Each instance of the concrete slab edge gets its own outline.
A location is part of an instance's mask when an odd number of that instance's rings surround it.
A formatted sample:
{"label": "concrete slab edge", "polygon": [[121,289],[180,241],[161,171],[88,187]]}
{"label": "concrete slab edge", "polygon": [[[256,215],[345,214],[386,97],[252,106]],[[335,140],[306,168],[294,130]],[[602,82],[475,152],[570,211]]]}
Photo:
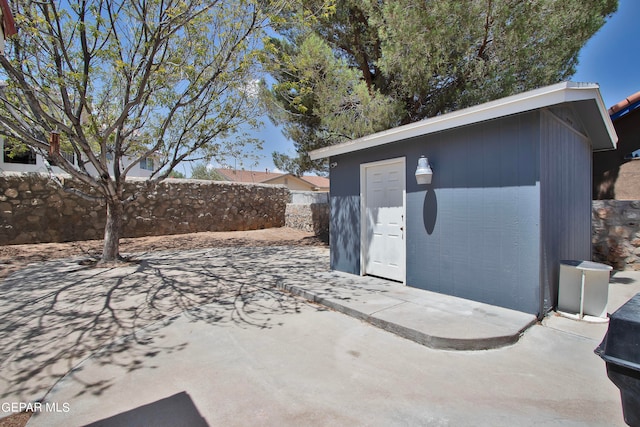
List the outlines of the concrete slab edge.
{"label": "concrete slab edge", "polygon": [[366,322],[374,326],[433,349],[445,350],[468,351],[487,350],[499,348],[515,344],[526,330],[538,321],[535,317],[522,328],[511,334],[497,336],[477,338],[457,338],[433,336],[406,326],[387,321],[379,318],[374,315],[370,315],[342,304],[338,301],[320,296],[303,288],[293,285],[281,283],[277,283],[276,288],[324,306],[333,310]]}

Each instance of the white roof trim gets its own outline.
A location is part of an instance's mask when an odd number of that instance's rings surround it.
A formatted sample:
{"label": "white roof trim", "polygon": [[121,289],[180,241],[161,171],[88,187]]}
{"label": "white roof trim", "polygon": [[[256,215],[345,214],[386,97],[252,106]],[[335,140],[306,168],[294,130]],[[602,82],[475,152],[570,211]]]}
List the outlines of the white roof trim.
{"label": "white roof trim", "polygon": [[599,125],[605,129],[609,139],[605,144],[607,148],[615,148],[618,139],[612,122],[602,99],[599,89],[599,85],[594,83],[585,83],[563,82],[467,108],[391,129],[346,142],[312,151],[308,153],[313,161],[319,159],[369,148],[450,129],[524,112],[570,102],[593,100],[603,121]]}

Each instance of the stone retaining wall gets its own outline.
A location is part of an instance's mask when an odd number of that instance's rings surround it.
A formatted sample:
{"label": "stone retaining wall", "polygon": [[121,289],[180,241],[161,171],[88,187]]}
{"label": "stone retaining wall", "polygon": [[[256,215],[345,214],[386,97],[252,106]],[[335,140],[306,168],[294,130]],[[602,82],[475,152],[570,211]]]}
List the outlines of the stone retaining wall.
{"label": "stone retaining wall", "polygon": [[[186,233],[204,231],[226,231],[258,229],[287,226],[313,232],[326,240],[329,230],[329,206],[325,203],[290,203],[290,191],[284,186],[170,179],[151,190],[146,190],[146,180],[129,180],[126,185],[126,194],[137,192],[141,195],[126,208],[123,238]],[[104,204],[91,202],[63,191],[45,176],[36,174],[8,174],[0,177],[0,245],[99,239],[103,237],[105,218]],[[593,202],[592,225],[593,260],[611,265],[617,270],[640,270],[640,201],[601,200]],[[68,179],[66,183],[80,187],[75,181]]]}
{"label": "stone retaining wall", "polygon": [[[167,180],[151,190],[146,190],[146,180],[132,179],[126,182],[125,194],[139,193],[139,197],[128,205],[125,211],[123,237],[177,234],[204,231],[229,231],[259,229],[284,226],[286,205],[290,198],[290,191],[284,186],[173,179]],[[0,177],[0,245],[46,242],[60,242],[103,238],[105,219],[106,214],[104,204],[89,201],[63,191],[42,174],[8,174]],[[77,181],[66,179],[66,185],[81,187]]]}
{"label": "stone retaining wall", "polygon": [[610,265],[616,270],[640,270],[640,201],[606,200],[593,201],[592,218],[592,228],[593,260]]}
{"label": "stone retaining wall", "polygon": [[291,203],[286,206],[285,226],[311,232],[315,234],[328,243],[329,231],[329,205],[325,203],[299,204]]}

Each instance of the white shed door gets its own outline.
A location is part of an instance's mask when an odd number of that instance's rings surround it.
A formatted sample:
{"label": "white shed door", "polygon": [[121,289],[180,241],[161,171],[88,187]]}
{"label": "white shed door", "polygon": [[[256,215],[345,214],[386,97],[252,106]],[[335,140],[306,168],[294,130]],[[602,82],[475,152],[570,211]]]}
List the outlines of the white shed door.
{"label": "white shed door", "polygon": [[405,282],[405,245],[404,234],[405,196],[405,163],[403,158],[387,161],[361,165],[361,180],[363,185],[363,223],[361,240],[363,245],[362,260],[364,268],[363,274],[373,275],[398,281]]}

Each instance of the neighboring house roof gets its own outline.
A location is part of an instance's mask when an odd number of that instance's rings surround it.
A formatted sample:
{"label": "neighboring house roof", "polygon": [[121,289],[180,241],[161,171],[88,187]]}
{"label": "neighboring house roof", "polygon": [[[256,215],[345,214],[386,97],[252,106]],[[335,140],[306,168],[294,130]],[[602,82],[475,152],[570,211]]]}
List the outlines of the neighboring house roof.
{"label": "neighboring house roof", "polygon": [[228,181],[248,183],[260,183],[272,178],[276,176],[280,176],[282,174],[273,173],[268,171],[262,172],[253,171],[249,170],[245,170],[227,169],[219,168],[215,170],[221,175]]}
{"label": "neighboring house roof", "polygon": [[434,117],[335,145],[312,151],[308,154],[314,160],[365,149],[415,137],[434,133],[520,113],[570,102],[572,102],[578,116],[582,118],[582,124],[591,138],[594,151],[614,149],[616,147],[617,137],[614,127],[604,104],[597,84],[585,83],[564,82],[493,101]]}
{"label": "neighboring house roof", "polygon": [[612,120],[615,120],[640,107],[640,92],[636,92],[636,93],[628,97],[609,108],[608,112],[610,115]]}
{"label": "neighboring house roof", "polygon": [[292,174],[287,174],[271,172],[268,171],[262,172],[243,170],[225,169],[219,168],[215,170],[228,181],[248,183],[268,183],[285,177],[289,177],[301,181],[306,185],[322,189],[329,189],[329,179],[324,177],[314,176],[306,176],[298,177]]}
{"label": "neighboring house roof", "polygon": [[318,176],[302,176],[301,179],[308,182],[317,187],[323,189],[328,189],[330,185],[330,181],[329,178]]}
{"label": "neighboring house roof", "polygon": [[286,178],[298,181],[302,185],[307,187],[311,190],[329,190],[329,179],[324,177],[314,176],[306,176],[298,177],[292,174],[277,174],[278,176],[273,177],[262,182],[265,183],[273,183],[276,181],[281,181]]}

